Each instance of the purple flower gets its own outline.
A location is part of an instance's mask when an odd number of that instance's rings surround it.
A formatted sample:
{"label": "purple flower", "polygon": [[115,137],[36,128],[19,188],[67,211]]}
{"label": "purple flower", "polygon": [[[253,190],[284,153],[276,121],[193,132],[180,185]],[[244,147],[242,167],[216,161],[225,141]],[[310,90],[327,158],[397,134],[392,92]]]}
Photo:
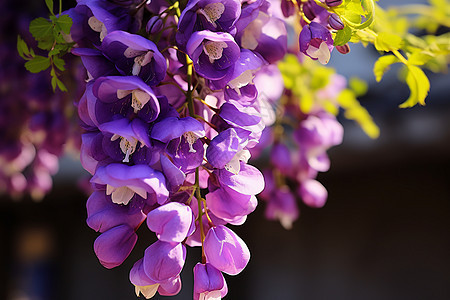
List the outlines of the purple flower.
{"label": "purple flower", "polygon": [[190,207],[181,203],[171,202],[157,208],[147,214],[147,224],[149,229],[157,234],[157,236],[160,241],[169,242],[181,243],[186,237],[192,233],[195,228],[194,225],[195,221],[194,216]]}
{"label": "purple flower", "polygon": [[291,229],[294,221],[298,219],[299,211],[296,199],[287,186],[282,186],[282,187],[274,189],[272,193],[267,200],[267,205],[265,211],[265,215],[267,219],[272,220],[279,220],[282,226],[286,229]]}
{"label": "purple flower", "polygon": [[298,192],[304,203],[309,206],[316,208],[320,208],[324,206],[326,202],[328,194],[324,186],[318,181],[313,179],[309,179],[302,182],[299,187]]}
{"label": "purple flower", "polygon": [[330,32],[327,28],[320,24],[312,21],[309,25],[304,26],[299,36],[300,51],[314,60],[318,60],[322,64],[327,64],[330,58],[333,47],[333,40]]}
{"label": "purple flower", "polygon": [[212,3],[208,0],[190,0],[183,11],[180,17],[176,38],[179,45],[185,46],[193,33],[199,31],[206,30],[227,32],[233,34],[235,30],[234,25],[241,13],[241,5],[240,1],[234,0],[222,0]]}
{"label": "purple flower", "polygon": [[243,240],[231,230],[223,225],[219,225],[210,229],[207,234],[204,243],[205,254],[208,262],[219,270],[230,275],[237,275],[245,268],[250,258],[250,252]]}
{"label": "purple flower", "polygon": [[157,283],[162,283],[179,275],[184,265],[186,254],[186,249],[184,245],[180,243],[171,243],[160,241],[158,240],[145,250],[143,265],[144,271],[150,280]]}
{"label": "purple flower", "polygon": [[159,83],[164,79],[167,68],[166,60],[153,42],[141,36],[122,31],[115,31],[107,35],[103,41],[101,48],[106,57],[107,57],[114,62],[120,72],[124,75],[133,75],[138,76],[151,86],[157,85]]}
{"label": "purple flower", "polygon": [[255,107],[251,106],[244,106],[234,101],[229,102],[225,103],[221,106],[219,114],[221,118],[227,122],[231,126],[246,130],[246,131],[250,132],[247,148],[251,148],[255,146],[258,142],[261,136],[262,132],[265,127],[263,119],[261,118],[261,114]]}
{"label": "purple flower", "polygon": [[151,137],[164,143],[168,143],[166,151],[171,157],[174,164],[184,172],[186,172],[196,168],[203,162],[204,150],[203,144],[200,138],[205,136],[205,131],[203,125],[195,119],[190,117],[181,118],[173,117],[167,117],[154,125],[151,132]]}
{"label": "purple flower", "polygon": [[221,272],[209,263],[203,264],[197,263],[193,270],[194,276],[194,292],[193,299],[195,300],[220,299],[226,296],[228,290],[226,282]]}
{"label": "purple flower", "polygon": [[158,291],[162,295],[169,296],[178,294],[181,289],[181,283],[180,276],[178,275],[167,280],[162,282],[158,283],[150,279],[146,274],[144,270],[144,259],[139,259],[134,265],[130,271],[130,275],[129,277],[132,284],[135,285],[135,290],[137,297],[141,292],[146,299],[152,298]]}
{"label": "purple flower", "polygon": [[292,173],[294,165],[289,148],[285,145],[281,143],[275,143],[271,150],[270,156],[270,160],[273,165],[283,174],[288,175]]}
{"label": "purple flower", "polygon": [[221,80],[215,82],[214,85],[219,87],[226,84],[225,95],[225,100],[233,99],[245,106],[253,103],[258,94],[258,92],[253,82],[253,78],[255,77],[255,73],[266,63],[262,58],[251,51],[250,50],[242,49],[239,59],[236,61],[233,72]]}
{"label": "purple flower", "polygon": [[132,118],[136,115],[142,120],[148,123],[155,121],[160,112],[160,104],[153,90],[141,79],[135,76],[111,76],[98,78],[95,82],[92,88],[92,94],[94,98],[87,101],[94,101],[93,108],[95,111],[95,119],[100,123],[111,121],[119,115],[125,117]]}
{"label": "purple flower", "polygon": [[88,80],[96,79],[97,78],[103,76],[118,75],[117,70],[112,62],[104,56],[102,52],[96,49],[86,48],[75,48],[70,52],[75,55],[80,56],[84,66],[87,72]]}
{"label": "purple flower", "polygon": [[110,229],[101,234],[94,242],[94,250],[101,264],[105,267],[109,269],[117,266],[121,264],[128,256],[136,243],[137,239],[137,235],[133,228],[125,224],[120,225]]}
{"label": "purple flower", "polygon": [[[255,1],[253,5],[248,5],[244,10],[255,9],[248,17],[239,20],[237,24],[238,32],[236,38],[242,48],[252,50],[260,54],[266,60],[270,63],[274,63],[283,58],[287,51],[287,32],[284,21],[270,16],[266,9],[264,1]],[[257,7],[255,4],[259,2],[261,6]]]}
{"label": "purple flower", "polygon": [[115,163],[99,167],[91,181],[91,182],[99,184],[105,184],[106,186],[107,195],[111,195],[113,203],[122,204],[126,205],[136,193],[137,194],[148,201],[156,200],[159,204],[163,204],[167,200],[168,192],[165,186],[165,179],[163,174],[153,169],[146,165],[138,165],[130,166],[118,163]]}
{"label": "purple flower", "polygon": [[107,1],[97,0],[79,0],[77,6],[73,9],[69,10],[67,13],[74,21],[71,30],[71,38],[81,47],[89,46],[91,42],[95,45],[99,45],[108,33],[118,30],[129,30],[133,32],[137,30],[138,25],[134,19],[130,15],[128,10],[124,7],[113,4]]}
{"label": "purple flower", "polygon": [[239,193],[247,195],[255,195],[261,192],[264,188],[264,180],[263,176],[260,171],[256,168],[241,161],[240,163],[239,172],[235,174],[225,169],[220,169],[216,171],[219,182],[221,186],[225,186]]}
{"label": "purple flower", "polygon": [[236,191],[225,186],[224,186],[210,193],[206,194],[206,202],[208,207],[214,215],[228,222],[232,223],[237,220],[249,214],[254,211],[257,205],[257,200],[254,195],[250,195],[242,194]]}
{"label": "purple flower", "polygon": [[[98,128],[103,132],[109,133],[112,135],[108,140],[113,141],[120,140],[119,145],[120,149],[125,157],[123,158],[122,162],[128,163],[130,160],[130,156],[134,153],[139,141],[141,146],[146,146],[151,147],[150,138],[149,140],[148,132],[149,128],[147,124],[138,119],[131,120],[124,118],[105,123],[101,124]],[[103,144],[104,148],[108,146]]]}
{"label": "purple flower", "polygon": [[230,75],[233,71],[235,62],[236,62],[240,55],[240,48],[229,33],[220,33],[212,32],[208,30],[203,30],[205,31],[194,32],[187,43],[187,52],[193,62],[196,72],[207,79],[214,80],[218,80]]}
{"label": "purple flower", "polygon": [[89,227],[97,231],[102,233],[112,228],[126,223],[131,228],[135,229],[144,221],[146,216],[139,210],[135,211],[128,206],[119,205],[112,202],[110,197],[106,195],[104,190],[99,190],[92,193],[87,202],[86,207],[88,216],[86,221]]}

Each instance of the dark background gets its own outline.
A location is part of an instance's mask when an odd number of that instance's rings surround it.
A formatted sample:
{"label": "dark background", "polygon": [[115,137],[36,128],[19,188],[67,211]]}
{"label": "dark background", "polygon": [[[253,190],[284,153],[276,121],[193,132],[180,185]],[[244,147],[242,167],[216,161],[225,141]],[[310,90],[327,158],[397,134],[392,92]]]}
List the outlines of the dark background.
{"label": "dark background", "polygon": [[[352,54],[345,56],[334,53],[332,61],[339,72],[347,76],[355,74],[367,80],[370,86],[369,94],[361,100],[381,129],[381,138],[371,141],[354,123],[341,119],[345,128],[344,143],[329,152],[332,163],[331,171],[319,175],[319,179],[329,191],[328,202],[324,208],[316,209],[301,206],[301,214],[293,229],[287,232],[278,223],[265,220],[263,202],[241,227],[231,227],[245,240],[251,251],[252,257],[248,266],[239,276],[226,276],[229,287],[228,299],[236,300],[247,299],[450,299],[450,115],[449,76],[430,74],[431,90],[426,106],[399,110],[398,105],[409,96],[407,87],[396,79],[395,70],[390,71],[380,84],[375,84],[370,69],[377,54],[361,47],[352,47]],[[16,201],[3,196],[0,200],[0,299],[13,300],[95,300],[102,299],[115,300],[136,299],[133,286],[129,283],[128,273],[133,263],[142,256],[144,250],[154,238],[150,233],[140,229],[138,244],[124,264],[112,270],[105,269],[98,262],[93,251],[93,242],[97,236],[85,223],[85,204],[87,197],[79,191],[74,183],[78,174],[82,173],[79,164],[66,157],[62,163],[60,174],[56,176],[54,191],[39,204],[27,198]],[[192,291],[192,268],[200,256],[198,249],[189,248],[187,262],[182,274],[184,288],[174,299],[190,299]]]}

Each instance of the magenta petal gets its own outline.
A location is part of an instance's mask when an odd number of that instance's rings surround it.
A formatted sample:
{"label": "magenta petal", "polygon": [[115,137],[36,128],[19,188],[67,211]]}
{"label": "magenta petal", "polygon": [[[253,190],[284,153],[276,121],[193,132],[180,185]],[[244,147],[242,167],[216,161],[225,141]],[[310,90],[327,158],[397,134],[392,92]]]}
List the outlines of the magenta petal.
{"label": "magenta petal", "polygon": [[112,203],[111,198],[105,195],[105,191],[94,191],[89,198],[86,205],[88,217],[87,222],[88,226],[95,230],[95,231],[104,232],[119,225],[126,224],[134,229],[145,220],[145,215],[140,211],[133,214],[129,213],[129,207]]}
{"label": "magenta petal", "polygon": [[171,278],[179,275],[184,265],[186,254],[186,247],[180,243],[170,243],[157,240],[145,250],[144,261],[144,270],[147,276],[152,280],[158,283],[164,282]]}
{"label": "magenta petal", "polygon": [[218,291],[222,290],[226,285],[225,280],[221,272],[209,263],[203,264],[197,263],[193,270],[194,276],[194,294],[207,293],[207,292]]}
{"label": "magenta petal", "polygon": [[244,241],[231,230],[223,225],[211,228],[207,233],[204,244],[205,254],[208,262],[212,264],[216,268],[221,271],[230,275],[236,275],[242,271],[246,266],[250,258],[250,252]]}
{"label": "magenta petal", "polygon": [[129,278],[131,283],[137,286],[145,286],[157,284],[154,282],[145,274],[143,266],[143,258],[142,258],[136,262],[133,266],[130,272]]}
{"label": "magenta petal", "polygon": [[157,234],[159,241],[181,243],[186,238],[190,230],[191,225],[194,220],[194,216],[190,207],[180,203],[174,202],[170,202],[155,209],[148,213],[147,218],[147,224],[149,229]]}
{"label": "magenta petal", "polygon": [[105,267],[109,269],[120,265],[128,256],[131,252],[137,240],[137,236],[133,229],[127,225],[123,224],[115,227],[103,233],[95,240],[94,245],[94,250],[101,264]]}
{"label": "magenta petal", "polygon": [[90,182],[101,184],[107,184],[116,187],[128,186],[129,187],[137,187],[145,189],[150,194],[154,195],[159,203],[161,204],[165,202],[169,193],[165,185],[165,178],[162,173],[153,169],[146,165],[138,165],[130,166],[118,163],[114,163],[106,166],[99,167]]}
{"label": "magenta petal", "polygon": [[236,218],[244,216],[254,211],[257,205],[257,198],[253,195],[249,195],[241,194],[229,188],[223,187],[211,192],[206,195],[206,199],[207,205],[213,214],[222,219],[229,222],[236,220]]}
{"label": "magenta petal", "polygon": [[260,171],[254,167],[243,162],[240,162],[240,172],[236,175],[223,169],[218,171],[218,177],[221,184],[230,188],[234,190],[239,193],[249,195],[255,195],[261,192],[264,188],[264,178]]}
{"label": "magenta petal", "polygon": [[178,294],[181,289],[182,285],[180,276],[179,275],[177,276],[168,280],[159,284],[161,285],[158,288],[158,293],[163,296],[172,296]]}

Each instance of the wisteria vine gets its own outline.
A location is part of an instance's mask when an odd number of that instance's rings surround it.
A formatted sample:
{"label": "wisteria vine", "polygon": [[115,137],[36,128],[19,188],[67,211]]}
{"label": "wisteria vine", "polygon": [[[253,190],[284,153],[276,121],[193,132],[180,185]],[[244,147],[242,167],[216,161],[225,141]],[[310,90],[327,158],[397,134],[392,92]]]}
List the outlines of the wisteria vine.
{"label": "wisteria vine", "polygon": [[[318,172],[326,172],[331,165],[326,150],[343,142],[343,129],[335,115],[342,109],[347,118],[355,120],[370,137],[376,138],[380,132],[368,113],[356,99],[368,88],[359,80],[348,81],[324,65],[329,62],[334,49],[343,54],[350,53],[350,43],[373,44],[382,55],[376,63],[373,70],[378,82],[392,64],[401,62],[411,94],[401,107],[424,104],[430,85],[422,67],[440,71],[447,67],[450,53],[449,34],[433,35],[440,26],[448,26],[448,18],[436,18],[426,25],[431,34],[418,37],[396,23],[404,21],[400,10],[384,11],[372,0],[191,0],[187,1],[157,0],[78,0],[76,7],[63,11],[59,0],[59,14],[54,13],[53,1],[45,0],[50,13],[49,19],[39,18],[31,22],[29,29],[37,44],[36,54],[27,40],[19,37],[17,47],[27,69],[35,73],[49,69],[52,89],[67,90],[62,73],[66,68],[65,56],[69,53],[80,57],[86,71],[79,83],[83,94],[76,104],[82,130],[80,152],[81,165],[92,175],[91,183],[93,191],[87,201],[87,225],[100,234],[94,243],[94,250],[101,264],[109,269],[122,264],[132,251],[138,239],[137,230],[142,226],[155,233],[157,240],[148,247],[131,269],[129,278],[137,293],[149,299],[157,293],[168,296],[177,294],[181,288],[180,274],[186,259],[186,247],[201,247],[201,256],[193,269],[194,281],[193,300],[221,299],[226,296],[228,289],[223,273],[236,276],[247,266],[251,254],[245,243],[228,225],[242,225],[258,205],[257,195],[266,202],[265,213],[268,219],[279,220],[286,229],[299,217],[298,198],[310,207],[322,207],[327,199],[327,189],[316,179]],[[2,181],[14,183],[33,156],[25,150],[0,149],[16,161],[2,177]],[[269,157],[270,162],[262,172],[248,162],[259,157]],[[52,152],[40,140],[37,158]],[[431,10],[450,5],[446,1],[431,1]],[[43,122],[38,114],[31,123],[37,129]]]}

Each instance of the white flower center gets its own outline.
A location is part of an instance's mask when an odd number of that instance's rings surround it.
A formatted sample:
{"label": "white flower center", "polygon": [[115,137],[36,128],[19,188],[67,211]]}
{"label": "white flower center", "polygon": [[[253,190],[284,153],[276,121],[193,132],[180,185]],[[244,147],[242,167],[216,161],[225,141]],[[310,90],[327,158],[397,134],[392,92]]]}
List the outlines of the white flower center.
{"label": "white flower center", "polygon": [[129,162],[129,158],[131,154],[133,154],[136,149],[137,141],[138,140],[132,137],[131,141],[117,134],[115,134],[111,137],[111,141],[114,141],[120,138],[120,147],[121,151],[125,154],[125,157],[122,162],[127,163]]}
{"label": "white flower center", "polygon": [[122,99],[130,94],[132,95],[132,101],[131,105],[134,109],[134,113],[138,113],[138,111],[142,109],[142,108],[150,99],[151,98],[149,94],[141,90],[137,89],[133,90],[117,90],[117,95],[118,99]]}
{"label": "white flower center", "polygon": [[115,187],[108,184],[106,188],[106,195],[111,195],[112,203],[127,205],[134,195],[136,193],[140,196],[145,199],[147,198],[147,193],[143,188],[135,187],[121,186],[123,187]]}
{"label": "white flower center", "polygon": [[182,135],[185,137],[186,141],[189,145],[189,152],[192,153],[196,153],[196,151],[193,147],[193,144],[197,141],[198,137],[196,136],[194,132],[189,131],[187,132],[186,132]]}
{"label": "white flower center", "polygon": [[201,293],[199,297],[199,300],[218,300],[222,299],[221,294],[222,293],[218,290],[214,290],[216,291],[204,292],[206,293]]}
{"label": "white flower center", "polygon": [[88,20],[88,24],[93,31],[101,33],[100,34],[100,41],[103,41],[104,38],[107,34],[107,30],[103,22],[99,21],[95,16],[91,16]]}
{"label": "white flower center", "polygon": [[131,48],[127,48],[124,52],[124,56],[128,58],[133,58],[134,56],[134,62],[132,70],[132,75],[133,75],[137,76],[140,72],[141,68],[151,62],[152,59],[154,55],[154,51],[146,51],[136,50]]}
{"label": "white flower center", "polygon": [[240,172],[240,161],[248,162],[251,156],[249,151],[245,149],[243,149],[235,154],[235,156],[226,164],[224,168],[228,171],[236,175]]}
{"label": "white flower center", "polygon": [[224,42],[206,41],[208,42],[203,43],[203,48],[205,53],[208,55],[210,63],[214,63],[214,61],[221,58],[223,54],[223,49],[228,47],[228,45]]}
{"label": "white flower center", "polygon": [[160,284],[153,284],[155,285],[143,286],[135,286],[135,292],[137,297],[139,297],[139,295],[141,292],[143,296],[147,299],[149,299],[153,297],[156,293]]}
{"label": "white flower center", "polygon": [[238,95],[241,95],[240,88],[245,86],[251,83],[253,83],[253,78],[255,77],[253,74],[252,70],[247,70],[242,73],[242,74],[230,81],[229,81],[228,85],[238,93]]}
{"label": "white flower center", "polygon": [[307,54],[313,58],[317,58],[321,64],[325,65],[329,62],[331,54],[326,42],[322,41],[319,47],[320,48],[313,47],[315,46],[310,45],[306,51]]}
{"label": "white flower center", "polygon": [[217,28],[217,24],[215,22],[219,19],[220,19],[225,10],[225,6],[221,3],[211,3],[207,5],[202,9],[199,9],[197,12],[203,15],[207,20],[209,22],[215,27],[213,28]]}

